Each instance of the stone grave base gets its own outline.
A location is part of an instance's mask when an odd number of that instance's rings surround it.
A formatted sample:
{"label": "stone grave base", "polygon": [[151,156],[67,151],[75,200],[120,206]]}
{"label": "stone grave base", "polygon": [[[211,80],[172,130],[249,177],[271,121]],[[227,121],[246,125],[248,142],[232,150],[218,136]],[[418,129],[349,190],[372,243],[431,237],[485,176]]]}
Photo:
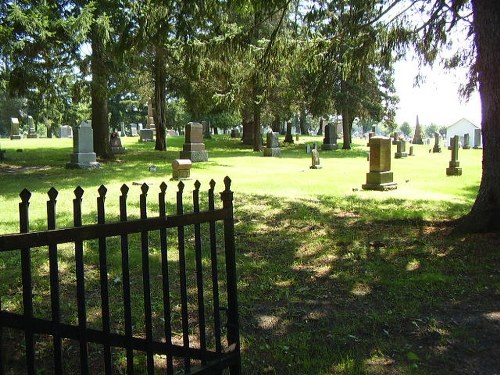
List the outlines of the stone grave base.
{"label": "stone grave base", "polygon": [[433,153],[440,153],[441,151],[441,147],[439,146],[436,147],[435,145],[432,150]]}
{"label": "stone grave base", "polygon": [[264,147],[263,150],[263,156],[268,157],[275,157],[280,156],[281,151],[280,148],[272,148]]}
{"label": "stone grave base", "polygon": [[12,140],[17,140],[22,139],[22,135],[18,135],[20,134],[16,135],[11,135],[10,138]]}
{"label": "stone grave base", "polygon": [[320,165],[313,165],[315,166],[310,166],[310,169],[322,169],[322,166]]}
{"label": "stone grave base", "polygon": [[401,152],[401,153],[396,152],[394,158],[395,156],[395,159],[405,158],[409,155],[405,152]]}
{"label": "stone grave base", "polygon": [[66,164],[66,169],[87,169],[100,168],[100,164],[96,160],[96,155],[93,151],[92,153],[80,153],[72,154],[70,158],[70,162]]}
{"label": "stone grave base", "polygon": [[367,183],[361,186],[363,190],[376,190],[380,191],[393,190],[397,188],[397,183],[393,182],[393,172],[390,171],[386,172],[371,172],[367,173],[366,178]]}
{"label": "stone grave base", "polygon": [[38,134],[34,133],[33,134],[29,134],[28,133],[27,138],[38,138]]}
{"label": "stone grave base", "polygon": [[180,154],[180,159],[188,159],[192,161],[193,162],[203,162],[208,161],[208,152],[205,150],[200,150],[198,151],[181,151]]}
{"label": "stone grave base", "polygon": [[460,167],[450,167],[446,168],[446,175],[449,176],[461,176],[462,174],[462,168]]}
{"label": "stone grave base", "polygon": [[338,149],[338,145],[336,144],[322,144],[321,146],[321,150],[336,150]]}

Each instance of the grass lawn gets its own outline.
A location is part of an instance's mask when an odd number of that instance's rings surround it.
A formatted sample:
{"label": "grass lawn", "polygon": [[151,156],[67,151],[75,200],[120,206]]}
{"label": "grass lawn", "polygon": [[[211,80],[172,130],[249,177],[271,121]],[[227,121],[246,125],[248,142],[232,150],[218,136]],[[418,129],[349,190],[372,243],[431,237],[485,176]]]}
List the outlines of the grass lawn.
{"label": "grass lawn", "polygon": [[[311,158],[305,151],[305,143],[322,142],[321,137],[303,137],[293,145],[283,146],[280,158],[265,157],[227,136],[215,136],[205,143],[210,157],[208,163],[194,163],[191,172],[192,180],[184,181],[189,192],[197,179],[207,191],[210,179],[217,181],[216,191],[223,191],[223,176],[230,176],[235,197],[236,236],[243,374],[500,374],[500,319],[499,238],[496,234],[448,236],[453,220],[467,213],[475,199],[481,176],[481,150],[459,150],[463,176],[449,177],[445,173],[451,154],[446,148],[439,154],[429,153],[430,146],[414,145],[415,156],[391,160],[397,190],[382,192],[361,190],[368,169],[366,140],[355,140],[353,150],[320,151],[322,169],[310,170]],[[53,185],[59,192],[57,207],[61,227],[70,222],[75,186],[83,186],[84,223],[95,223],[95,200],[100,184],[107,186],[106,209],[112,220],[118,215],[118,199],[122,184],[129,185],[130,213],[138,217],[139,184],[148,183],[151,200],[156,199],[160,183],[166,181],[168,201],[174,202],[177,182],[171,181],[171,161],[179,156],[183,141],[182,137],[168,138],[168,152],[153,151],[154,145],[139,143],[135,137],[121,139],[127,153],[95,170],[66,170],[65,165],[72,150],[72,139],[50,139],[0,140],[6,159],[0,166],[0,233],[18,232],[19,192],[25,187],[33,193],[30,203],[30,224],[32,230],[45,228],[47,192]],[[5,293],[4,281],[11,277],[8,256],[0,259],[1,287]],[[2,306],[16,301],[2,300]],[[156,173],[149,170],[151,165],[156,165]]]}

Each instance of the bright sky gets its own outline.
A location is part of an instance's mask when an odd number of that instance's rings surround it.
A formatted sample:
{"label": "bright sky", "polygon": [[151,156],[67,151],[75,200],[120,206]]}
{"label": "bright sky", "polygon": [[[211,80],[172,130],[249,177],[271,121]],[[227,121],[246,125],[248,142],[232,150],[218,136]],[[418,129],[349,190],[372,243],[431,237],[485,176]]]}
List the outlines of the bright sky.
{"label": "bright sky", "polygon": [[423,71],[426,78],[424,83],[418,87],[414,87],[414,81],[418,71],[418,64],[414,61],[403,61],[396,64],[395,84],[397,93],[400,99],[396,116],[396,122],[401,125],[405,120],[414,128],[416,120],[418,114],[420,124],[425,126],[434,123],[439,126],[448,126],[464,117],[480,127],[481,123],[481,108],[479,95],[476,91],[471,97],[468,102],[464,102],[458,95],[459,84],[465,80],[465,71],[457,72],[447,71],[437,66],[432,69],[426,67]]}

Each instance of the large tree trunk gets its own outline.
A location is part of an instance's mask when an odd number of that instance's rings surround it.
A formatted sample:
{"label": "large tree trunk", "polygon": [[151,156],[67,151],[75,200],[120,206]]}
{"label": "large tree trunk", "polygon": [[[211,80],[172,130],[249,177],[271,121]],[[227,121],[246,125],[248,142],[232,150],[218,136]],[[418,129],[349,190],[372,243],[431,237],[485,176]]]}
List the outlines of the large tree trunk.
{"label": "large tree trunk", "polygon": [[93,25],[91,45],[92,45],[91,68],[92,75],[91,92],[91,111],[94,146],[94,151],[98,157],[109,160],[114,158],[110,145],[109,134],[108,105],[108,80],[109,74],[106,66],[105,53],[105,47],[102,40],[99,36],[96,25]]}
{"label": "large tree trunk", "polygon": [[[343,145],[342,149],[349,150],[351,149],[351,141],[352,123],[353,121],[349,111],[347,108],[343,108],[342,111],[342,118],[343,140]],[[337,126],[336,122],[334,126]]]}
{"label": "large tree trunk", "polygon": [[461,219],[455,229],[455,233],[474,232],[495,232],[500,231],[500,93],[499,89],[500,75],[500,69],[498,63],[500,59],[500,2],[496,0],[472,0],[473,20],[475,35],[475,42],[477,49],[476,66],[479,82],[479,90],[482,106],[482,124],[483,146],[482,178],[477,197],[471,211]]}
{"label": "large tree trunk", "polygon": [[259,77],[255,74],[252,80],[252,87],[253,119],[253,151],[261,151],[262,147],[261,126],[261,103],[259,97],[262,93],[260,89]]}
{"label": "large tree trunk", "polygon": [[281,130],[280,128],[282,127],[280,125],[281,121],[281,117],[279,114],[275,114],[273,119],[271,127],[273,132],[278,132],[278,134]]}
{"label": "large tree trunk", "polygon": [[155,108],[154,115],[155,128],[156,132],[155,150],[166,151],[167,147],[166,134],[166,100],[165,96],[166,88],[166,65],[165,52],[162,47],[157,47],[155,51],[155,61],[154,65],[155,79],[154,108]]}

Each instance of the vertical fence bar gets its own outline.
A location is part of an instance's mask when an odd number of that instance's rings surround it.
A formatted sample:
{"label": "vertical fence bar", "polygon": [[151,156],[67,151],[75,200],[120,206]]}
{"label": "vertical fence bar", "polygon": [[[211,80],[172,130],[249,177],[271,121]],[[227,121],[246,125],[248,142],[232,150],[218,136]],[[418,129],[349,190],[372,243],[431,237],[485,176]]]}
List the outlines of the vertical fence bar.
{"label": "vertical fence bar", "polygon": [[[224,238],[225,246],[226,268],[228,303],[227,320],[227,340],[230,349],[240,353],[239,321],[238,314],[237,289],[236,261],[235,254],[234,227],[233,204],[233,192],[230,190],[231,182],[230,178],[226,176],[224,180],[225,189],[221,194],[221,198],[223,202],[223,208],[228,211],[228,215],[224,220]],[[231,365],[230,370],[230,375],[239,375],[241,372],[241,363],[239,359],[236,364]]]}
{"label": "vertical fence bar", "polygon": [[[59,279],[57,244],[50,244],[49,249],[50,279],[51,308],[53,331],[53,350],[54,372],[58,374],[62,373],[62,343],[60,329],[60,302]],[[48,230],[55,229],[56,225],[56,199],[58,195],[58,191],[52,187],[48,192],[49,199],[47,202],[47,210]]]}
{"label": "vertical fence bar", "polygon": [[[132,339],[132,324],[131,301],[130,283],[129,260],[129,248],[128,235],[126,234],[121,235],[121,252],[122,280],[124,311],[124,325],[126,340],[127,375],[134,375]],[[128,220],[127,213],[127,196],[129,189],[127,185],[123,184],[121,188],[120,204],[120,221],[124,222]]]}
{"label": "vertical fence bar", "polygon": [[[24,320],[27,322],[25,333],[26,361],[28,374],[35,374],[35,369],[34,363],[35,359],[34,336],[32,329],[33,310],[32,295],[31,253],[30,248],[25,248],[21,250],[21,259],[22,275]],[[20,193],[21,201],[19,204],[20,228],[20,233],[27,233],[29,230],[29,201],[31,194],[26,188]]]}
{"label": "vertical fence bar", "polygon": [[[104,348],[104,362],[105,374],[111,374],[112,368],[111,348],[109,343],[110,331],[109,291],[108,282],[107,257],[107,252],[106,237],[99,237],[98,241],[99,255],[99,268],[101,297],[101,310],[102,328],[104,339],[103,350]],[[105,186],[101,185],[98,190],[99,194],[97,198],[97,218],[98,224],[105,224],[105,201],[107,190]]]}
{"label": "vertical fence bar", "polygon": [[[195,254],[196,274],[198,309],[199,337],[201,354],[201,364],[206,365],[206,352],[207,348],[206,337],[206,322],[205,317],[204,294],[202,259],[202,249],[201,228],[201,224],[194,224],[195,240]],[[201,183],[197,180],[195,183],[195,189],[193,192],[193,209],[194,213],[200,213],[200,207],[199,197]]]}
{"label": "vertical fence bar", "polygon": [[[216,241],[216,225],[215,221],[210,221],[209,226],[210,242],[211,264],[213,299],[214,332],[216,349],[216,353],[220,355],[222,353],[221,334],[220,307],[219,287],[218,282],[219,278],[218,273],[217,250]],[[208,193],[209,211],[215,211],[215,196],[214,191],[216,183],[213,179],[210,182],[210,188]]]}
{"label": "vertical fence bar", "polygon": [[[165,337],[167,349],[166,361],[167,371],[167,375],[173,375],[174,373],[172,351],[172,337],[171,316],[170,287],[168,265],[168,253],[167,230],[164,226],[160,230],[161,261],[162,263],[162,281],[163,307],[165,326],[164,325],[165,333]],[[166,194],[167,186],[164,182],[160,185],[159,202],[159,216],[166,219]]]}
{"label": "vertical fence bar", "polygon": [[[85,293],[84,270],[83,243],[82,241],[75,241],[75,268],[77,288],[78,321],[80,348],[80,370],[81,374],[86,375],[89,373],[88,360],[88,345],[87,332],[86,309]],[[74,226],[79,228],[82,224],[82,212],[81,208],[82,198],[84,191],[79,185],[74,191],[75,197],[73,201],[74,221]]]}
{"label": "vertical fence bar", "polygon": [[[149,249],[148,236],[148,232],[144,230],[141,234],[142,267],[143,286],[144,298],[144,307],[147,348],[147,373],[152,375],[154,372],[154,358],[152,348],[153,333],[152,324],[151,290],[150,283]],[[141,187],[142,194],[140,196],[140,213],[141,219],[147,219],[147,193],[149,189],[148,185],[144,183]]]}
{"label": "vertical fence bar", "polygon": [[0,295],[0,375],[4,375],[4,367],[3,358],[4,354],[2,349],[3,345],[2,346],[3,340],[3,320],[1,315],[2,307],[1,301],[2,299],[2,295]]}
{"label": "vertical fence bar", "polygon": [[[185,244],[184,245],[185,235],[184,226],[179,226],[178,231],[179,266],[181,302],[181,314],[183,338],[184,360],[184,372],[189,374],[190,370],[189,341],[189,333],[188,310],[187,280],[186,277],[186,267]],[[183,193],[184,185],[182,181],[178,183],[177,202],[177,215],[183,215],[184,210],[183,205]]]}

